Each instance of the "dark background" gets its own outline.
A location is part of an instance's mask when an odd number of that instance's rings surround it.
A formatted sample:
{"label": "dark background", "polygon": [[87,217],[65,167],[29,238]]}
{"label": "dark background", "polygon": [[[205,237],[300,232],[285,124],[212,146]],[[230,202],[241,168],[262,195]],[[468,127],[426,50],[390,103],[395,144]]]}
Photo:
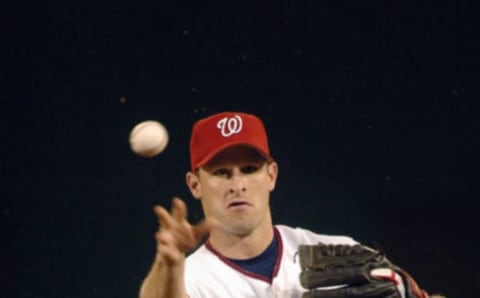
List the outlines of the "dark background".
{"label": "dark background", "polygon": [[[346,1],[261,1],[234,3],[195,1],[78,2],[70,1],[2,2],[1,7],[2,154],[1,165],[1,201],[0,296],[5,297],[135,297],[154,256],[153,234],[157,226],[151,207],[158,203],[169,206],[171,197],[177,195],[189,202],[191,221],[202,218],[199,203],[191,198],[183,179],[188,167],[188,140],[194,120],[217,111],[232,110],[254,113],[263,118],[271,139],[271,150],[280,165],[280,178],[272,197],[274,222],[304,227],[323,233],[350,235],[359,241],[385,249],[391,260],[408,270],[425,289],[452,297],[473,297],[478,290],[479,238],[477,229],[479,164],[478,160],[479,58],[478,26],[480,7],[453,1],[424,1],[417,3]],[[136,157],[128,147],[128,132],[138,122],[150,119],[160,120],[169,130],[171,142],[164,153],[152,159]]]}

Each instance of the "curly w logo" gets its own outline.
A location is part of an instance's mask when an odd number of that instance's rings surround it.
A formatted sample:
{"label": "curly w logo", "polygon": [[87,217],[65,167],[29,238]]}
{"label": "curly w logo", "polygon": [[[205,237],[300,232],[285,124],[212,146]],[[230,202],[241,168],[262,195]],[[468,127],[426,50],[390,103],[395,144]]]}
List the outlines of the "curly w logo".
{"label": "curly w logo", "polygon": [[226,117],[222,119],[217,122],[217,127],[220,131],[222,136],[227,137],[228,137],[234,134],[238,134],[242,129],[243,125],[242,118],[238,115],[233,116],[235,117]]}

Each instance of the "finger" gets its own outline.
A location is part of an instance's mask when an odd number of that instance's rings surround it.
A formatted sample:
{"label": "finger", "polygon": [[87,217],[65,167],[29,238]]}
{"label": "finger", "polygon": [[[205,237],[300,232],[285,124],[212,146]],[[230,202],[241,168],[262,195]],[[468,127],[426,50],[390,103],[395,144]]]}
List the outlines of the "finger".
{"label": "finger", "polygon": [[164,261],[167,265],[173,265],[177,263],[184,257],[184,252],[179,250],[172,239],[172,235],[168,233],[162,233],[158,232],[156,236],[157,242],[157,256],[158,260]]}
{"label": "finger", "polygon": [[177,238],[175,235],[168,231],[167,232],[163,231],[163,232],[160,231],[155,234],[155,238],[157,242],[157,250],[162,256],[164,251],[168,248],[170,250],[175,250],[179,253],[184,253],[190,249],[191,249],[192,245],[190,240],[188,240],[188,237],[182,238],[183,237]]}
{"label": "finger", "polygon": [[155,212],[159,219],[160,224],[160,228],[155,235],[156,240],[158,245],[174,245],[180,250],[184,252],[187,251],[196,246],[197,240],[194,236],[192,232],[192,228],[188,222],[184,218],[182,223],[178,223],[168,212],[166,209],[160,206],[155,206]]}
{"label": "finger", "polygon": [[175,241],[172,234],[169,232],[159,231],[155,233],[155,238],[158,244],[165,245],[171,245],[171,244],[175,243]]}
{"label": "finger", "polygon": [[180,237],[176,238],[178,248],[183,251],[186,252],[190,251],[196,247],[209,233],[213,225],[210,221],[203,220],[198,223],[194,225],[190,225],[189,223],[185,221],[185,225],[180,229],[181,233],[176,235],[183,235]]}
{"label": "finger", "polygon": [[186,205],[184,201],[176,197],[172,199],[172,216],[176,221],[180,222],[186,219],[187,217],[187,209]]}
{"label": "finger", "polygon": [[196,224],[191,227],[192,233],[193,236],[196,241],[198,241],[207,236],[213,228],[215,228],[218,224],[217,220],[211,219],[207,219],[209,220],[203,220]]}
{"label": "finger", "polygon": [[173,219],[166,209],[161,206],[158,205],[154,207],[154,211],[157,216],[159,223],[161,227],[170,228],[173,224]]}
{"label": "finger", "polygon": [[184,252],[179,252],[177,248],[173,246],[162,246],[160,250],[158,252],[157,257],[158,257],[162,260],[168,265],[170,266],[178,264],[185,256]]}

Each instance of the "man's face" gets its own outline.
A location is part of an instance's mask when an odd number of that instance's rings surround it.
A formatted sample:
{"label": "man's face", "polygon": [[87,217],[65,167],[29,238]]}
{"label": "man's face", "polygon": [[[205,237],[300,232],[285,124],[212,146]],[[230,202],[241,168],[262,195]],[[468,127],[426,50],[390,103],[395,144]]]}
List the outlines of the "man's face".
{"label": "man's face", "polygon": [[255,150],[244,146],[235,146],[225,150],[218,154],[206,165],[198,170],[196,174],[191,173],[187,174],[187,182],[194,196],[201,200],[206,218],[214,218],[218,223],[218,228],[227,233],[232,233],[238,235],[247,235],[260,225],[271,225],[271,218],[269,204],[269,194],[274,189],[278,170],[276,163],[267,163],[264,157]]}

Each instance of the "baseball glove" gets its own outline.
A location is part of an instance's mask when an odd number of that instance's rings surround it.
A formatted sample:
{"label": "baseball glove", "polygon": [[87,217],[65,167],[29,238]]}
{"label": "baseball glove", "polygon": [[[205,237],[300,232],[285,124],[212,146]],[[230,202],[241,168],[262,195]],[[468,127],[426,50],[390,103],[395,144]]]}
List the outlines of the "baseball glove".
{"label": "baseball glove", "polygon": [[[326,298],[335,297],[394,298],[421,298],[428,297],[425,292],[420,290],[411,277],[406,274],[407,280],[404,285],[403,280],[405,279],[402,270],[391,263],[383,253],[362,245],[300,245],[298,252],[301,270],[300,277],[300,284],[309,291],[304,292],[303,298],[318,297]],[[383,276],[371,273],[380,271],[389,273]]]}

